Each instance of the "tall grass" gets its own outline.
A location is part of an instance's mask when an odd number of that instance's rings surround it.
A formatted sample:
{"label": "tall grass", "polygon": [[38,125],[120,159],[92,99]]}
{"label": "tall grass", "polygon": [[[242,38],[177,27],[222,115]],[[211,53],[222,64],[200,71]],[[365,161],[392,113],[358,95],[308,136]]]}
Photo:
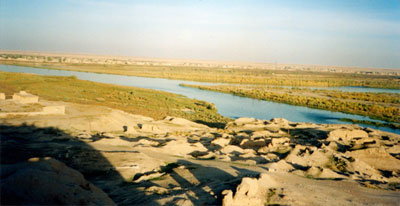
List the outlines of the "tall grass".
{"label": "tall grass", "polygon": [[4,92],[9,95],[22,90],[38,95],[43,98],[50,100],[71,102],[85,104],[105,106],[125,111],[133,114],[137,114],[151,117],[155,119],[161,119],[167,116],[173,116],[180,117],[210,125],[212,126],[226,123],[229,119],[218,114],[217,109],[211,103],[187,98],[183,96],[165,92],[133,87],[121,86],[99,83],[88,81],[80,80],[75,77],[44,76],[28,74],[0,72],[0,92]]}

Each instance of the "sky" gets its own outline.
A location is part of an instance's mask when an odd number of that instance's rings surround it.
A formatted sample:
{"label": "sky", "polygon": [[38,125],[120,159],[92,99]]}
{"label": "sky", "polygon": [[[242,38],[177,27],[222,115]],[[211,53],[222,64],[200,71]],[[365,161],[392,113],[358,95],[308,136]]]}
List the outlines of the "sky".
{"label": "sky", "polygon": [[0,50],[15,50],[129,56],[162,58],[279,63],[307,64],[387,68],[400,68],[400,0],[288,0],[284,1],[278,0],[160,0],[117,0],[111,1],[98,0],[0,0]]}

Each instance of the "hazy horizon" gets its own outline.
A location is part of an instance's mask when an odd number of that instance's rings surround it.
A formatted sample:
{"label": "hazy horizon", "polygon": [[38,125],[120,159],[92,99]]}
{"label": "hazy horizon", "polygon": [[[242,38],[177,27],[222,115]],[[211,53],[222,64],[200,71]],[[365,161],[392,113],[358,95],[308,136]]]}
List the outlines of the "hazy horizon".
{"label": "hazy horizon", "polygon": [[2,0],[0,4],[0,49],[5,50],[38,51],[46,52],[73,53],[179,59],[230,61],[301,64],[386,68],[400,68],[400,14],[400,1],[376,1],[372,0],[358,1],[322,1],[308,0],[299,2],[295,1],[177,1],[90,1],[71,0],[55,1],[17,1]]}

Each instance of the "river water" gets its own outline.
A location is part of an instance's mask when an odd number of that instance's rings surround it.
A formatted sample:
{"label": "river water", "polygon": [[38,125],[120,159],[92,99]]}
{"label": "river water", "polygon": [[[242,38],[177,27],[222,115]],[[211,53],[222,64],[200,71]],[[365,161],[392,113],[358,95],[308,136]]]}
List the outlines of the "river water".
{"label": "river water", "polygon": [[[213,83],[194,82],[190,81],[165,79],[159,78],[152,78],[94,73],[59,70],[40,69],[36,68],[4,65],[0,65],[0,71],[12,72],[31,73],[43,75],[66,76],[70,76],[74,75],[83,80],[88,80],[97,82],[146,88],[164,91],[183,95],[187,97],[214,103],[220,114],[231,118],[248,117],[253,117],[259,119],[284,118],[296,122],[311,122],[321,124],[349,124],[338,120],[342,118],[375,121],[367,117],[323,110],[313,109],[305,107],[259,100],[227,94],[179,86],[182,83],[188,84],[209,85]],[[365,92],[382,92],[399,93],[399,90],[376,89],[355,87],[337,87],[338,90]],[[369,127],[400,134],[400,129],[394,129],[383,127],[377,127],[369,125],[364,125],[360,124],[360,126]]]}

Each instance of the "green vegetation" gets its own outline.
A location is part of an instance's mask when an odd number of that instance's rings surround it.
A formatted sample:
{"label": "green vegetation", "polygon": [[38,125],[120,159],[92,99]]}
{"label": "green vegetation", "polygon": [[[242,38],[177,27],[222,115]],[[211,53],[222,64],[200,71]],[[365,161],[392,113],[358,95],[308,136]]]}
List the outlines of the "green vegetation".
{"label": "green vegetation", "polygon": [[[379,93],[357,92],[346,92],[335,90],[320,89],[302,88],[295,87],[291,88],[277,87],[270,87],[260,87],[261,89],[276,90],[288,92],[292,94],[295,93],[310,93],[317,94],[320,96],[339,99],[353,100],[357,100],[370,102],[385,103],[396,104],[400,104],[400,95],[393,93]],[[257,87],[251,87],[253,89]]]}
{"label": "green vegetation", "polygon": [[389,93],[376,93],[356,92],[343,92],[337,91],[321,90],[319,91],[323,92],[326,96],[339,99],[348,99],[365,101],[372,102],[380,102],[385,103],[400,104],[400,96],[399,94]]}
{"label": "green vegetation", "polygon": [[226,123],[229,119],[218,114],[216,109],[211,103],[187,98],[181,95],[147,89],[106,84],[80,80],[75,77],[44,76],[27,74],[16,73],[0,72],[0,91],[9,95],[22,90],[38,95],[48,100],[61,101],[104,106],[122,110],[129,113],[142,115],[151,117],[155,119],[161,119],[167,116],[173,116],[180,117],[210,125],[221,125],[221,123]]}
{"label": "green vegetation", "polygon": [[343,173],[347,173],[348,171],[346,167],[347,167],[347,165],[345,161],[335,156],[331,156],[329,160],[329,163],[325,166],[328,168],[334,171]]}
{"label": "green vegetation", "polygon": [[[322,93],[302,92],[294,91],[297,89],[288,89],[291,91],[285,91],[273,90],[263,87],[252,87],[227,85],[209,86],[190,85],[182,84],[181,86],[191,87],[206,90],[221,92],[230,94],[258,99],[308,107],[333,111],[368,116],[372,118],[395,122],[400,122],[400,109],[399,104],[387,104],[385,100],[381,103],[360,101],[353,98],[354,93],[341,92],[344,96],[349,93],[349,97],[343,98],[335,98],[324,95],[324,89]],[[400,95],[396,94],[366,94],[368,98],[375,99],[379,102],[377,99],[388,96],[393,97],[394,101],[392,102],[398,102]],[[363,93],[356,93],[360,98],[363,97]]]}
{"label": "green vegetation", "polygon": [[[96,63],[93,59],[88,59],[86,63],[67,63],[63,57],[52,57],[49,59],[44,56],[11,55],[3,54],[1,56],[7,60],[0,60],[0,64],[27,66],[41,68],[100,73],[114,74],[134,76],[151,77],[209,82],[233,83],[242,84],[253,84],[287,86],[316,86],[321,87],[344,86],[353,86],[400,89],[400,77],[392,75],[373,75],[350,73],[318,72],[304,71],[273,70],[254,68],[249,69],[239,68],[207,67],[178,66],[158,65],[148,65],[126,64],[122,63],[114,64]],[[21,61],[17,58],[25,58],[25,61]]]}
{"label": "green vegetation", "polygon": [[400,190],[400,182],[390,182],[388,185],[388,189],[398,191],[396,190]]}
{"label": "green vegetation", "polygon": [[400,129],[400,124],[392,123],[385,123],[373,121],[361,120],[351,119],[345,118],[341,118],[340,121],[349,122],[355,124],[359,124],[372,125],[378,127],[388,127],[394,129]]}
{"label": "green vegetation", "polygon": [[276,188],[269,188],[269,191],[268,191],[266,199],[267,199],[266,201],[266,205],[271,205],[270,202],[271,204],[272,197],[276,195]]}

